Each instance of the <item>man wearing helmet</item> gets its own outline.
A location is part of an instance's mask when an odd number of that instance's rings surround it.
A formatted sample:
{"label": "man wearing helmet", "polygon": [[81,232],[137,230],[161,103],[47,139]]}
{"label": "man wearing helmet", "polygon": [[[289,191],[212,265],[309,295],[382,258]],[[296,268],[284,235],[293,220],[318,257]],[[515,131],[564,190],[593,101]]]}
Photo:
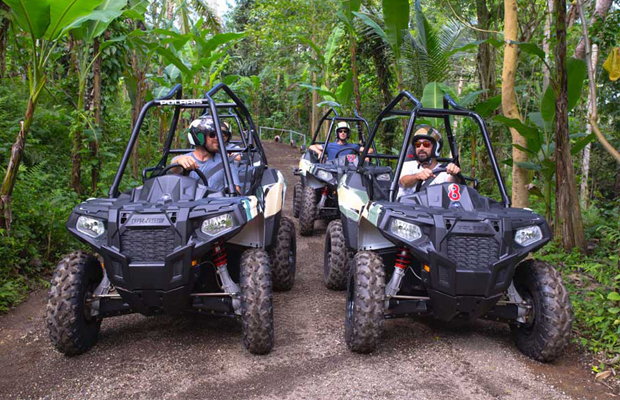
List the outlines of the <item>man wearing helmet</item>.
{"label": "man wearing helmet", "polygon": [[[194,170],[199,169],[208,177],[207,181],[210,188],[217,189],[225,188],[226,184],[222,161],[220,153],[220,144],[218,140],[214,121],[210,115],[200,117],[191,123],[188,135],[189,143],[195,147],[193,152],[178,156],[172,159],[171,164],[177,163],[187,170]],[[239,192],[239,180],[237,167],[231,163],[230,166],[235,187]],[[230,133],[226,124],[221,125],[222,134],[225,140],[230,137]],[[199,179],[198,173],[192,172],[188,175],[195,179]],[[180,169],[178,167],[175,172],[180,173]],[[212,171],[213,167],[218,170],[213,173]],[[228,162],[227,158],[223,162]]]}
{"label": "man wearing helmet", "polygon": [[[336,156],[341,150],[346,149],[355,150],[361,153],[365,149],[357,144],[347,142],[350,136],[350,127],[348,123],[344,121],[339,121],[336,128],[337,141],[328,143],[326,148],[327,158],[329,160],[336,158]],[[308,149],[316,153],[320,159],[324,150],[322,144],[313,144]],[[340,155],[352,153],[354,151],[342,151]]]}
{"label": "man wearing helmet", "polygon": [[413,136],[412,143],[414,147],[413,160],[404,163],[399,180],[399,190],[398,197],[417,192],[424,185],[431,185],[459,181],[457,177],[461,170],[456,164],[451,163],[446,166],[446,172],[442,172],[436,175],[431,171],[438,166],[437,158],[440,154],[443,142],[440,132],[428,125],[424,125],[419,128]]}

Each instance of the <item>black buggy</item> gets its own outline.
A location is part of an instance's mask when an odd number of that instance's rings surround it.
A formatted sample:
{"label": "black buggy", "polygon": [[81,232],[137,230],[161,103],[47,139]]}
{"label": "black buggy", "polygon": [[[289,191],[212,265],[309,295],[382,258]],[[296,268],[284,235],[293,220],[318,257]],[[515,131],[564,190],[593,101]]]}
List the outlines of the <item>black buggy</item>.
{"label": "black buggy", "polygon": [[[312,235],[315,221],[319,219],[330,220],[339,217],[337,192],[338,182],[343,172],[343,167],[357,160],[359,152],[351,148],[339,150],[334,160],[327,160],[327,151],[323,152],[320,158],[311,150],[305,150],[300,160],[299,167],[294,169],[294,174],[301,178],[295,185],[293,196],[293,216],[299,219],[300,234],[304,236]],[[369,126],[367,121],[354,112],[355,117],[341,117],[334,108],[330,108],[323,116],[318,124],[310,145],[321,144],[325,150],[338,122],[350,122],[357,126],[358,142],[364,143],[365,137],[363,131],[369,132]],[[317,141],[320,132],[324,124],[329,124],[327,137],[324,142]],[[340,154],[346,152],[353,152],[354,154]]]}
{"label": "black buggy", "polygon": [[[512,209],[493,151],[484,122],[480,116],[459,106],[448,96],[444,97],[444,109],[423,108],[420,102],[407,91],[403,91],[380,113],[368,140],[373,141],[382,120],[392,116],[408,117],[408,123],[399,155],[362,153],[358,167],[350,166],[340,182],[339,195],[341,235],[324,252],[335,254],[356,253],[349,268],[345,329],[345,339],[350,350],[367,354],[377,347],[385,319],[427,315],[443,320],[484,318],[508,322],[517,347],[529,357],[542,361],[550,361],[556,358],[569,341],[572,322],[572,310],[567,291],[558,272],[549,264],[527,258],[528,254],[541,248],[552,238],[546,219],[528,209]],[[397,198],[398,181],[418,116],[443,120],[451,156],[438,161],[459,163],[458,151],[450,122],[450,116],[469,117],[478,127],[482,135],[502,199],[501,203],[478,194],[476,180],[460,175],[461,182],[423,186],[418,192]],[[363,161],[367,157],[397,161],[394,171]],[[326,257],[326,269],[343,268],[346,258]],[[401,101],[412,105],[410,110],[395,109]],[[434,169],[435,174],[445,171],[445,166]],[[377,179],[388,172],[389,180]]]}
{"label": "black buggy", "polygon": [[[107,198],[90,199],[75,207],[67,223],[68,231],[92,248],[93,253],[78,251],[63,258],[58,265],[51,282],[46,319],[52,344],[63,354],[72,355],[83,353],[95,344],[103,318],[136,312],[144,315],[175,314],[190,311],[212,315],[238,318],[242,325],[244,346],[253,354],[269,353],[273,345],[272,289],[289,290],[294,282],[296,252],[294,226],[291,220],[282,216],[282,206],[286,187],[282,173],[269,167],[253,122],[244,104],[226,85],[220,84],[208,91],[203,99],[183,99],[181,86],[177,85],[163,98],[150,101],[142,108]],[[222,161],[205,174],[197,170],[199,181],[187,176],[167,173],[180,164],[168,165],[170,155],[187,153],[192,149],[171,149],[182,109],[192,109],[212,115],[219,144],[224,143],[220,121],[228,118],[236,122],[241,140],[228,146],[220,145]],[[143,184],[124,193],[119,192],[120,183],[147,113],[152,107],[175,107],[161,159],[157,165],[143,171]],[[225,177],[225,188],[208,187],[208,178],[222,169]],[[236,190],[231,173],[232,162],[238,163],[240,194]],[[215,101],[216,94],[227,102]]]}

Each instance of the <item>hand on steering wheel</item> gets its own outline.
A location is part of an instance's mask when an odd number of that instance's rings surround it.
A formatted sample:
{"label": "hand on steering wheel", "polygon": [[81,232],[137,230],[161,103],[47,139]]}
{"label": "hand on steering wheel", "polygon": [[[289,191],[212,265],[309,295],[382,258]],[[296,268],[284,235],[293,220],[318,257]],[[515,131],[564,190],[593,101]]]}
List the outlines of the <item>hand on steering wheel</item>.
{"label": "hand on steering wheel", "polygon": [[167,166],[162,170],[160,174],[163,175],[167,173],[169,171],[174,168],[182,168],[183,170],[183,174],[184,176],[188,176],[191,171],[196,172],[196,173],[202,181],[204,185],[204,186],[208,186],[207,178],[206,177],[203,172],[199,169],[193,169],[195,170],[188,169],[177,163],[174,163]]}

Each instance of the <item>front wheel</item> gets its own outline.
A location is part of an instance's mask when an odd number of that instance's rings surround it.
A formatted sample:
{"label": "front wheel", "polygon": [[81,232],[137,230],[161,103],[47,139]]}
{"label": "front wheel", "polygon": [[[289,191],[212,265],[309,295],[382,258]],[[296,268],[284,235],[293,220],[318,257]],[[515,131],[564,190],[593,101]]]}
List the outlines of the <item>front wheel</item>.
{"label": "front wheel", "polygon": [[266,354],[272,350],[274,338],[272,283],[270,263],[268,254],[264,250],[258,249],[249,249],[242,254],[240,265],[241,274],[240,278],[241,296],[241,316],[244,346],[253,354]]}
{"label": "front wheel", "polygon": [[370,251],[362,251],[357,253],[353,259],[348,286],[347,305],[345,323],[345,339],[348,346],[352,351],[360,353],[370,353],[376,348],[383,330],[384,316],[385,274],[383,261],[379,255]]}
{"label": "front wheel", "polygon": [[303,195],[301,201],[301,205],[299,222],[300,228],[300,234],[303,236],[308,236],[312,235],[314,226],[314,222],[316,218],[317,206],[316,193],[315,189],[307,185],[303,190]]}
{"label": "front wheel", "polygon": [[323,276],[324,282],[328,289],[333,290],[342,290],[346,289],[351,259],[351,253],[347,251],[341,220],[332,220],[327,227],[327,232],[325,237],[324,258],[324,267]]}
{"label": "front wheel", "polygon": [[533,260],[527,260],[517,266],[513,280],[517,290],[524,300],[530,304],[532,308],[524,324],[510,325],[514,341],[521,352],[530,357],[542,362],[548,362],[557,358],[570,341],[572,322],[572,306],[566,289],[560,275],[552,265],[544,262]]}
{"label": "front wheel", "polygon": [[84,353],[96,344],[101,323],[101,317],[92,316],[91,309],[92,295],[103,278],[102,266],[94,255],[82,251],[78,251],[68,255],[59,262],[53,275],[50,286],[46,314],[46,322],[51,342],[57,350],[68,356],[76,355]]}
{"label": "front wheel", "polygon": [[296,236],[294,223],[288,218],[283,217],[280,221],[275,245],[271,252],[273,283],[274,290],[279,291],[288,291],[293,287],[295,278],[296,266]]}

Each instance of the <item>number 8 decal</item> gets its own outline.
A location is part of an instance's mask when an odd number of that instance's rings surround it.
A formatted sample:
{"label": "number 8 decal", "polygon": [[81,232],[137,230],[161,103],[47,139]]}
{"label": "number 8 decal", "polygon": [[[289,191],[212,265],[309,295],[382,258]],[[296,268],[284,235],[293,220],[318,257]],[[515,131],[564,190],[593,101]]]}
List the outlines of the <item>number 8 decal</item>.
{"label": "number 8 decal", "polygon": [[458,185],[453,183],[449,185],[448,191],[448,195],[451,201],[456,201],[460,200],[461,195],[460,193],[460,189]]}

